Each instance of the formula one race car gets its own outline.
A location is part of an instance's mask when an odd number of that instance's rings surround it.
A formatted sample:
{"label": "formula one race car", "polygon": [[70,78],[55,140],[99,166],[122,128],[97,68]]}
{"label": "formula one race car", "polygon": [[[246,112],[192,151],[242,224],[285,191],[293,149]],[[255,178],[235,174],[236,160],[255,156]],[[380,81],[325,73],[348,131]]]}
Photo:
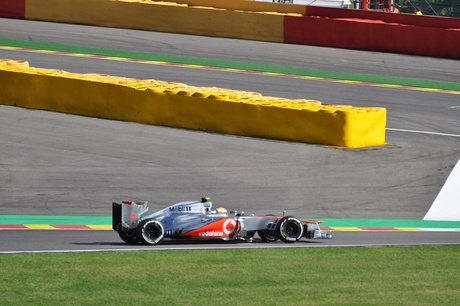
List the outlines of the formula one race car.
{"label": "formula one race car", "polygon": [[154,245],[160,243],[164,238],[177,239],[211,239],[252,241],[253,237],[256,233],[263,241],[273,242],[279,239],[286,243],[292,243],[298,241],[303,237],[311,239],[318,238],[333,238],[330,231],[320,229],[319,225],[322,221],[302,220],[292,216],[282,216],[268,215],[264,216],[248,215],[243,212],[229,211],[222,207],[212,210],[212,203],[209,197],[205,197],[198,201],[189,201],[177,203],[151,214],[148,214],[148,202],[123,201],[119,203],[112,203],[112,226],[123,241],[129,244],[147,244]]}

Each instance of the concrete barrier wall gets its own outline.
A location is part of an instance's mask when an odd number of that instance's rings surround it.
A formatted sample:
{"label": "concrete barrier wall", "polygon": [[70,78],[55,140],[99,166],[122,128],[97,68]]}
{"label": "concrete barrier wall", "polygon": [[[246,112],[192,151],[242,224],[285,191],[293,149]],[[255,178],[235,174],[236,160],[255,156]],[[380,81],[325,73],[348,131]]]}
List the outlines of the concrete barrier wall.
{"label": "concrete barrier wall", "polygon": [[389,24],[381,21],[367,20],[361,20],[320,18],[308,16],[302,17],[293,17],[287,16],[285,19],[285,41],[289,43],[323,46],[333,46],[342,48],[391,52],[437,57],[454,58],[460,58],[460,30],[452,29],[414,27],[414,26],[399,24]]}
{"label": "concrete barrier wall", "polygon": [[[353,148],[385,144],[386,109],[380,108],[354,108],[350,106],[339,106],[323,105],[320,101],[292,100],[274,97],[264,97],[259,94],[223,89],[196,88],[176,84],[119,78],[70,74],[65,72],[35,69],[22,62],[3,61],[3,68],[0,72],[0,89],[1,103],[11,105],[105,118],[203,130],[238,135],[251,136]],[[180,33],[228,37],[281,42],[285,41],[285,17],[303,17],[298,6],[281,6],[272,3],[240,2],[252,11],[223,9],[228,3],[218,0],[219,8],[199,7],[197,0],[180,0],[184,3],[169,3],[96,0],[26,0],[24,18],[28,19]],[[7,7],[10,17],[21,18],[21,5]],[[275,6],[284,12],[263,12]]]}
{"label": "concrete barrier wall", "polygon": [[408,25],[433,28],[433,27],[446,29],[451,28],[460,28],[460,18],[438,17],[431,16],[399,13],[392,13],[377,11],[363,10],[345,9],[321,7],[308,6],[303,14],[306,16],[316,16],[332,18],[352,19],[361,20],[378,20],[387,23],[396,23],[404,25]]}
{"label": "concrete barrier wall", "polygon": [[316,7],[307,7],[304,17],[285,16],[285,42],[292,43],[323,46],[332,46],[342,48],[402,53],[426,56],[453,58],[460,58],[460,18],[452,18],[389,13],[361,10],[353,10]]}
{"label": "concrete barrier wall", "polygon": [[320,101],[310,100],[292,100],[276,97],[263,96],[259,93],[214,88],[196,87],[153,80],[142,80],[89,74],[75,74],[57,70],[41,69],[30,67],[27,62],[4,60],[0,60],[0,104],[55,111],[103,118],[186,128],[245,136],[249,136],[352,148],[381,145],[385,144],[386,109],[382,108],[357,108],[349,106],[323,105]]}
{"label": "concrete barrier wall", "polygon": [[[258,12],[275,12],[287,14],[294,14],[305,15],[305,6],[299,5],[274,3],[243,0],[176,0],[172,1],[176,3],[186,4],[190,6],[212,7],[217,8],[229,10],[236,10]],[[160,1],[150,0],[150,2],[158,2]]]}
{"label": "concrete barrier wall", "polygon": [[278,42],[284,42],[284,33],[283,29],[284,15],[272,13],[269,14],[211,8],[195,7],[190,7],[186,4],[157,2],[140,2],[97,0],[26,0],[26,19],[102,26],[111,27],[147,30],[208,36],[225,37]]}
{"label": "concrete barrier wall", "polygon": [[25,0],[0,0],[0,17],[12,18],[23,19],[25,18]]}

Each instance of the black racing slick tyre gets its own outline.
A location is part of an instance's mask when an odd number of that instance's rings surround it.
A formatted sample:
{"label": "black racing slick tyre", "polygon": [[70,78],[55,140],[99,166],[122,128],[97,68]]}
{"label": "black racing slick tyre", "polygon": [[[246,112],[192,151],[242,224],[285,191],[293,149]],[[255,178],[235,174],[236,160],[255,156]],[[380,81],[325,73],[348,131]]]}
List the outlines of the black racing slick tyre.
{"label": "black racing slick tyre", "polygon": [[286,216],[279,220],[276,225],[275,232],[283,242],[288,243],[292,243],[300,240],[303,235],[304,230],[301,221],[294,217],[290,216]]}
{"label": "black racing slick tyre", "polygon": [[119,235],[122,240],[126,243],[132,245],[138,244],[139,242],[136,237],[134,237],[130,235],[122,234],[120,233]]}
{"label": "black racing slick tyre", "polygon": [[164,227],[160,221],[153,219],[145,219],[140,222],[136,230],[137,239],[143,244],[155,245],[159,243],[163,240],[165,233]]}

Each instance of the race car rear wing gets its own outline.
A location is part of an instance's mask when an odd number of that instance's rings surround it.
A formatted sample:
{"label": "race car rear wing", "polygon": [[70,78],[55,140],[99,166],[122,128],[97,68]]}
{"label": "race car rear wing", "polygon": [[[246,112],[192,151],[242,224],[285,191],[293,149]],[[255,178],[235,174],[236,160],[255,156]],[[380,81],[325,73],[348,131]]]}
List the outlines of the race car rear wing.
{"label": "race car rear wing", "polygon": [[112,202],[112,228],[117,231],[118,231],[119,226],[126,228],[133,229],[137,227],[142,216],[148,212],[148,202],[138,202],[124,200],[120,203]]}

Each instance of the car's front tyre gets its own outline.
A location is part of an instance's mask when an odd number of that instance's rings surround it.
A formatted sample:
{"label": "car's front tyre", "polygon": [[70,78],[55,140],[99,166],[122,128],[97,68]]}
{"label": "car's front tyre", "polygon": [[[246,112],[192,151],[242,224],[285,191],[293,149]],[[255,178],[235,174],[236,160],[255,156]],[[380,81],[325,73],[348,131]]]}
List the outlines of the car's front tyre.
{"label": "car's front tyre", "polygon": [[281,240],[286,243],[292,243],[297,241],[301,239],[304,230],[301,221],[294,217],[290,216],[286,216],[279,220],[276,226],[275,231]]}

